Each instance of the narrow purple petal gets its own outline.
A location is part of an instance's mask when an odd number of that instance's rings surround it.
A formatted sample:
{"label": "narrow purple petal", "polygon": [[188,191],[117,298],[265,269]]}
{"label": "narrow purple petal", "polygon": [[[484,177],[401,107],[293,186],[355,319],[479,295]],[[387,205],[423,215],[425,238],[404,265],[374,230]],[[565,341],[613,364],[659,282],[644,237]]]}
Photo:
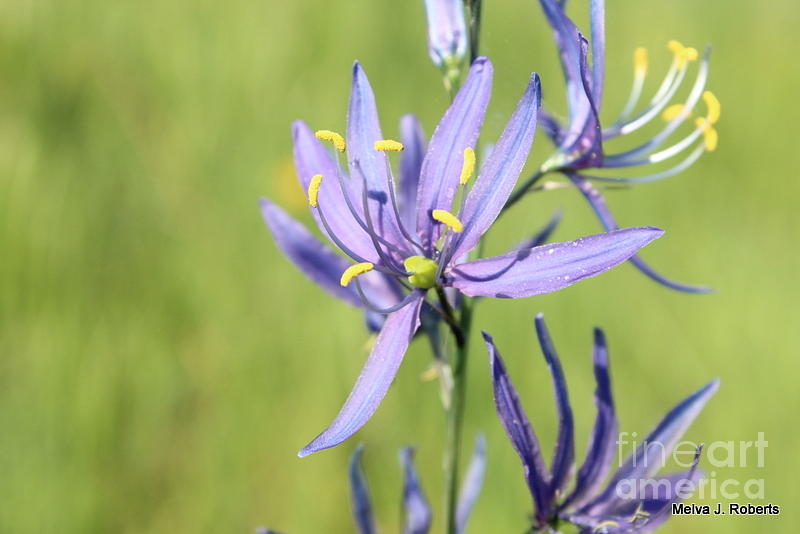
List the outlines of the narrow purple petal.
{"label": "narrow purple petal", "polygon": [[591,113],[591,106],[583,82],[581,70],[581,45],[582,37],[576,26],[566,15],[563,8],[554,0],[539,0],[544,12],[553,30],[563,69],[567,90],[569,114],[569,124],[564,137],[562,147],[571,146],[582,135],[585,124]]}
{"label": "narrow purple petal", "polygon": [[282,209],[267,199],[261,199],[260,204],[263,217],[275,240],[278,247],[298,268],[306,276],[333,296],[345,301],[354,306],[362,307],[362,303],[353,287],[342,287],[340,283],[341,274],[351,264],[317,239],[300,223],[292,218]]}
{"label": "narrow purple petal", "polygon": [[376,534],[377,530],[375,524],[370,496],[364,475],[361,466],[361,457],[363,453],[363,446],[359,445],[351,456],[349,468],[349,474],[353,514],[359,534]]}
{"label": "narrow purple petal", "polygon": [[593,362],[596,385],[594,397],[597,414],[584,461],[576,476],[576,483],[572,492],[562,503],[561,508],[579,507],[593,496],[595,492],[604,481],[610,470],[614,456],[615,446],[618,436],[618,423],[615,412],[611,384],[608,349],[603,331],[595,328],[594,335]]}
{"label": "narrow purple petal", "polygon": [[525,413],[520,404],[518,395],[507,373],[501,357],[490,335],[483,331],[483,336],[489,353],[492,373],[495,404],[498,415],[513,446],[523,463],[526,480],[535,504],[537,523],[543,524],[550,515],[549,503],[553,501],[550,485],[550,475],[543,459],[538,441]]}
{"label": "narrow purple petal", "polygon": [[368,188],[369,208],[378,234],[390,242],[402,245],[405,241],[399,229],[390,198],[387,158],[386,154],[374,149],[374,142],[383,139],[374,95],[366,74],[360,64],[356,62],[353,67],[352,85],[348,112],[347,135],[347,151],[350,173],[355,182],[359,184],[357,191],[361,191],[364,174]]}
{"label": "narrow purple petal", "polygon": [[592,91],[596,109],[599,114],[602,104],[605,74],[605,0],[591,0],[590,7],[591,44],[592,54]]}
{"label": "narrow purple petal", "polygon": [[399,207],[403,223],[406,229],[413,234],[416,233],[416,208],[420,174],[422,163],[427,149],[426,142],[422,126],[417,117],[411,113],[402,117],[400,124],[401,140],[405,148],[401,154],[400,163],[400,183],[398,195]]}
{"label": "narrow purple petal", "polygon": [[417,205],[417,230],[423,241],[422,245],[430,250],[440,234],[440,226],[432,223],[431,214],[433,209],[450,210],[459,186],[459,179],[463,163],[463,150],[468,147],[475,148],[491,92],[493,69],[491,62],[486,57],[479,57],[472,64],[467,79],[432,135],[428,149],[422,164]]}
{"label": "narrow purple petal", "polygon": [[528,85],[504,131],[483,167],[474,185],[468,194],[461,220],[464,225],[464,231],[458,236],[451,256],[457,258],[473,249],[477,244],[482,236],[501,212],[510,194],[528,157],[534,137],[541,93],[539,76],[533,73]]}
{"label": "narrow purple petal", "polygon": [[501,298],[523,298],[551,292],[567,287],[579,281],[606,271],[626,260],[639,249],[662,235],[664,231],[651,227],[638,227],[585,237],[574,241],[549,244],[534,248],[460,264],[453,268],[450,273],[452,286],[469,296],[487,296]]}
{"label": "narrow purple petal", "polygon": [[[552,378],[559,416],[559,429],[551,469],[552,476],[550,493],[554,496],[562,494],[570,479],[570,475],[574,461],[574,420],[566,383],[562,367],[542,314],[538,314],[535,319],[535,326],[540,346]],[[555,502],[549,505],[554,506]]]}
{"label": "narrow purple petal", "polygon": [[363,426],[374,413],[387,392],[402,361],[410,341],[419,326],[420,307],[424,296],[419,292],[418,298],[403,308],[389,315],[377,339],[369,357],[343,407],[331,425],[299,452],[298,456],[303,457],[315,452],[335,446],[347,439]]}
{"label": "narrow purple petal", "polygon": [[[305,194],[312,177],[319,173],[324,177],[319,192],[319,204],[323,210],[331,230],[341,242],[355,253],[369,261],[376,262],[379,258],[368,235],[355,219],[344,197],[339,179],[339,169],[330,154],[316,137],[306,123],[297,120],[293,125],[294,153],[295,165],[301,185]],[[346,178],[345,186],[354,207],[358,210],[359,203],[350,181]],[[324,235],[328,235],[316,209],[311,209],[312,213],[320,230]],[[361,212],[357,211],[358,216],[362,216]]]}
{"label": "narrow purple petal", "polygon": [[603,509],[619,499],[616,493],[618,483],[624,480],[635,480],[648,478],[664,466],[665,460],[677,442],[700,413],[707,402],[716,392],[719,386],[719,380],[715,379],[674,407],[640,445],[636,450],[617,471],[605,491],[584,508],[593,512],[598,509]]}
{"label": "narrow purple petal", "polygon": [[484,435],[480,434],[476,437],[474,451],[463,483],[460,490],[456,514],[456,534],[462,534],[465,532],[469,517],[480,494],[482,488],[486,467],[486,440]]}
{"label": "narrow purple petal", "polygon": [[405,448],[401,450],[400,455],[404,473],[404,481],[403,500],[405,512],[405,522],[403,530],[403,534],[425,534],[429,531],[432,520],[432,512],[429,504],[422,490],[413,462],[413,457],[414,451],[410,448]]}
{"label": "narrow purple petal", "polygon": [[[591,183],[580,175],[572,173],[566,173],[567,176],[580,191],[583,196],[589,203],[604,228],[608,231],[617,230],[619,226],[610,211],[603,196]],[[688,285],[672,281],[664,277],[656,272],[644,262],[637,254],[630,258],[630,261],[638,270],[658,283],[675,290],[693,293],[706,293],[711,291],[711,287]]]}

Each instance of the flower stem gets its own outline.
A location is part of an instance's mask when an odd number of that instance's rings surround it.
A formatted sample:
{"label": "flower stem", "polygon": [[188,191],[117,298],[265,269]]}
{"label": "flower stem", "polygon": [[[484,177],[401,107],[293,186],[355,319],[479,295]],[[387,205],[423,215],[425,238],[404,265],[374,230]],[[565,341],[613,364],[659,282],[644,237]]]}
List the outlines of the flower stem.
{"label": "flower stem", "polygon": [[459,467],[461,450],[462,432],[466,395],[467,365],[469,350],[469,334],[471,329],[472,315],[472,303],[465,298],[459,319],[459,333],[454,332],[456,339],[456,347],[451,361],[452,379],[452,388],[446,414],[446,438],[444,456],[444,467],[445,534],[456,534],[457,523],[456,519],[459,479]]}

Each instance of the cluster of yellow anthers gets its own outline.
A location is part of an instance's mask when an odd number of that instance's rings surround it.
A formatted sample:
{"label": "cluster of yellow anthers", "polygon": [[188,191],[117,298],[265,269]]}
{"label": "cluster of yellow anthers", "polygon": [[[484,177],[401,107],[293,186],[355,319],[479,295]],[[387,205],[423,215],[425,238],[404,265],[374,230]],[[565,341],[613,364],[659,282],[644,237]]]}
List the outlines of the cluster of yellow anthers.
{"label": "cluster of yellow anthers", "polygon": [[[718,131],[712,126],[718,122],[721,114],[721,106],[719,101],[715,95],[710,91],[704,91],[702,96],[707,108],[707,113],[705,117],[696,117],[695,124],[698,130],[702,131],[704,139],[704,145],[707,151],[713,151],[717,148],[718,142]],[[687,117],[691,116],[691,112],[685,109],[684,104],[676,104],[666,108],[662,114],[662,117],[665,121],[670,122],[685,113]]]}
{"label": "cluster of yellow anthers", "polygon": [[[435,261],[419,256],[411,256],[404,261],[405,268],[413,274],[408,277],[413,286],[424,288],[432,287],[434,281],[432,275],[435,269]],[[474,173],[476,162],[475,152],[470,146],[463,150],[463,162],[459,180],[460,185],[465,186]],[[433,209],[431,215],[433,219],[445,225],[454,232],[458,233],[463,232],[463,224],[457,217],[448,211],[440,209]],[[371,271],[376,267],[370,262],[360,262],[348,267],[341,275],[340,284],[346,288],[355,277]],[[324,177],[320,174],[315,174],[310,180],[307,191],[309,205],[314,208],[318,208],[319,192]],[[330,141],[340,153],[345,151],[346,145],[344,138],[336,132],[328,130],[319,130],[314,134],[319,140]],[[374,150],[382,152],[392,151],[397,152],[404,150],[404,145],[397,141],[389,139],[374,141]],[[431,263],[434,267],[431,272]]]}

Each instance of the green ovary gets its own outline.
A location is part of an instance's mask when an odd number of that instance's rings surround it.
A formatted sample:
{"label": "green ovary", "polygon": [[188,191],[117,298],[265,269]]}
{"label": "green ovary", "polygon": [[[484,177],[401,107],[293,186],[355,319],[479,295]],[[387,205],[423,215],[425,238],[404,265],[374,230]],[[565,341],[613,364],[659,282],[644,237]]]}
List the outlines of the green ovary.
{"label": "green ovary", "polygon": [[434,286],[436,282],[436,274],[438,267],[436,262],[423,256],[412,256],[404,259],[404,266],[407,271],[413,273],[407,280],[415,287],[423,289],[428,289]]}

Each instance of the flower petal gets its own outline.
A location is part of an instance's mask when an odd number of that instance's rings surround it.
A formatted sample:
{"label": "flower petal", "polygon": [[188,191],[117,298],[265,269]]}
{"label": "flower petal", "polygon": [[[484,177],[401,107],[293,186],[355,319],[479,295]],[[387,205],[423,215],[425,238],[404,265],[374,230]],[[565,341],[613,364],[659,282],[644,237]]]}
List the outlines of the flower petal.
{"label": "flower petal", "polygon": [[480,434],[476,438],[474,451],[465,477],[460,490],[456,514],[456,534],[462,534],[466,531],[466,527],[469,517],[480,494],[482,488],[486,467],[486,440],[484,435]]}
{"label": "flower petal", "polygon": [[429,531],[432,520],[432,512],[429,504],[423,492],[415,469],[413,463],[413,456],[414,452],[412,448],[403,448],[400,453],[401,461],[404,472],[404,481],[403,500],[405,512],[405,522],[403,530],[403,534],[425,534]]}
{"label": "flower petal", "polygon": [[550,475],[543,459],[537,438],[519,401],[518,395],[507,373],[501,357],[490,335],[483,331],[483,336],[489,353],[493,380],[493,388],[495,404],[498,415],[513,446],[523,463],[526,480],[535,504],[537,523],[544,524],[550,514],[549,503],[554,502],[550,489]]}
{"label": "flower petal", "polygon": [[474,148],[481,128],[491,92],[493,69],[491,62],[486,57],[479,57],[472,64],[467,79],[432,135],[427,152],[422,164],[417,205],[417,230],[422,240],[423,246],[430,250],[440,234],[440,226],[432,223],[431,215],[432,209],[441,209],[449,211],[458,189],[464,149],[468,147]]}
{"label": "flower petal", "polygon": [[451,285],[469,296],[488,296],[500,298],[523,298],[551,292],[567,287],[579,281],[606,271],[626,260],[638,250],[663,234],[662,230],[651,227],[638,227],[585,237],[569,242],[560,242],[460,264],[451,269]]}
{"label": "flower petal", "polygon": [[576,484],[571,494],[563,502],[560,508],[565,509],[571,506],[577,508],[593,496],[595,492],[605,479],[611,467],[618,435],[618,422],[616,417],[611,386],[611,379],[609,367],[609,357],[604,334],[602,330],[594,329],[594,342],[593,359],[596,387],[594,396],[597,414],[585,459],[576,477]]}
{"label": "flower petal", "polygon": [[715,379],[674,407],[640,445],[636,450],[617,471],[607,487],[597,498],[584,508],[592,513],[596,510],[605,508],[619,500],[617,493],[617,486],[621,481],[630,480],[638,480],[650,477],[663,466],[665,457],[670,453],[674,446],[702,410],[706,403],[716,392],[719,386],[719,380]]}
{"label": "flower petal", "polygon": [[315,452],[335,446],[346,440],[364,425],[374,413],[388,390],[402,361],[410,341],[419,326],[420,309],[423,299],[423,294],[419,292],[417,298],[401,309],[390,314],[378,336],[370,355],[342,409],[330,426],[299,452],[298,456],[303,457]]}
{"label": "flower petal", "polygon": [[[368,235],[354,218],[343,194],[340,182],[339,169],[329,153],[315,136],[314,132],[303,121],[297,121],[293,124],[294,154],[295,164],[299,179],[305,193],[313,176],[320,173],[323,177],[318,196],[319,202],[331,230],[344,245],[368,261],[377,262],[378,256]],[[360,210],[358,199],[350,181],[343,178],[346,190],[350,196],[351,203],[359,217],[363,217]],[[329,234],[320,219],[318,210],[312,209],[312,213],[320,230],[325,235]]]}
{"label": "flower petal", "polygon": [[422,126],[417,117],[411,113],[402,117],[400,124],[401,140],[405,148],[400,157],[400,185],[398,193],[399,210],[406,229],[411,233],[415,233],[416,223],[416,213],[417,195],[421,168],[427,147]]}
{"label": "flower petal", "polygon": [[359,534],[375,534],[377,531],[375,524],[370,496],[360,463],[363,452],[363,445],[358,445],[356,449],[351,457],[349,467],[349,474],[353,514]]}
{"label": "flower petal", "polygon": [[292,218],[282,209],[267,199],[261,199],[260,203],[263,218],[271,231],[280,250],[297,266],[300,271],[330,294],[355,306],[362,307],[362,303],[353,286],[343,288],[340,283],[341,273],[351,264],[317,239],[300,223]]}
{"label": "flower petal", "polygon": [[457,258],[473,249],[477,244],[482,236],[501,212],[516,182],[529,154],[534,138],[541,93],[540,81],[538,75],[532,74],[528,85],[504,131],[483,167],[474,185],[468,194],[461,218],[465,230],[456,239],[452,257]]}
{"label": "flower petal", "polygon": [[600,112],[603,94],[605,74],[605,0],[591,0],[590,5],[590,18],[592,61],[592,92],[596,110]]}
{"label": "flower petal", "polygon": [[370,214],[375,222],[375,227],[382,237],[392,243],[404,246],[406,242],[399,229],[390,198],[389,183],[389,170],[387,157],[384,152],[375,150],[374,142],[383,139],[379,122],[374,94],[365,72],[359,63],[355,62],[353,69],[353,77],[348,114],[347,135],[347,152],[350,171],[360,196],[365,178],[367,182]]}
{"label": "flower petal", "polygon": [[[565,378],[562,367],[542,314],[538,314],[535,319],[535,325],[540,346],[552,378],[559,415],[559,429],[551,469],[552,476],[550,493],[554,496],[562,494],[568,482],[574,461],[574,421]],[[555,502],[549,505],[554,506]]]}
{"label": "flower petal", "polygon": [[[604,228],[608,231],[615,230],[619,228],[615,219],[611,213],[601,193],[587,180],[578,174],[570,173],[566,173],[567,176],[580,191],[585,198],[589,203]],[[630,262],[641,272],[655,281],[672,289],[685,292],[696,293],[706,293],[711,291],[711,287],[688,285],[672,281],[664,277],[656,272],[644,262],[637,254],[630,258]]]}

